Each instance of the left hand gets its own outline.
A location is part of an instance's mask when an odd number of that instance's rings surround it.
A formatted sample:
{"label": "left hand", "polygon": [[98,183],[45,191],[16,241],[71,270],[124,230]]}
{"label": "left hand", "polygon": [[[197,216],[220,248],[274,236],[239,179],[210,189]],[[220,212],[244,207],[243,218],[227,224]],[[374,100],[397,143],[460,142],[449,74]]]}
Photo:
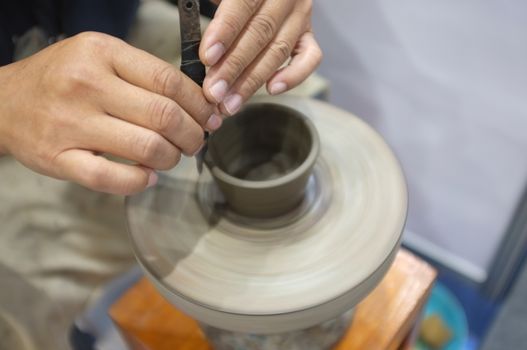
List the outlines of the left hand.
{"label": "left hand", "polygon": [[[219,104],[221,112],[228,115],[236,113],[245,101],[251,97],[260,87],[267,83],[267,91],[273,95],[282,93],[296,86],[306,79],[316,69],[322,58],[322,53],[311,30],[312,0],[223,0],[205,33],[200,48],[200,59],[210,68],[203,85],[205,97],[211,102]],[[289,65],[279,68],[291,58]]]}

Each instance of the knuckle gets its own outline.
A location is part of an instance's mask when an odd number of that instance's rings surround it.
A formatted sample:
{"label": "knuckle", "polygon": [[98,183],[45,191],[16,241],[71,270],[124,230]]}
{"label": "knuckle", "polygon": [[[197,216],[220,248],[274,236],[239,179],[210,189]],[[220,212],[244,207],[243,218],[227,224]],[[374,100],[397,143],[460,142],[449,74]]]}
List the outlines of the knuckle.
{"label": "knuckle", "polygon": [[180,162],[181,158],[181,151],[174,147],[173,148],[167,155],[162,163],[159,167],[159,170],[167,170],[171,169],[177,165]]}
{"label": "knuckle", "polygon": [[192,130],[192,136],[188,137],[190,138],[189,142],[189,147],[185,150],[187,155],[192,155],[196,154],[203,144],[204,140],[204,133],[202,129],[196,126],[196,130]]}
{"label": "knuckle", "polygon": [[299,5],[295,8],[295,12],[297,12],[303,17],[311,17],[313,8],[313,1],[311,0],[304,0],[300,3],[296,5]]}
{"label": "knuckle", "polygon": [[311,17],[313,10],[313,1],[311,0],[305,0],[305,6],[306,12],[304,13],[310,17]]}
{"label": "knuckle", "polygon": [[248,64],[246,56],[237,52],[233,52],[225,62],[225,70],[229,80],[235,80]]}
{"label": "knuckle", "polygon": [[275,58],[277,62],[282,63],[286,61],[290,56],[293,49],[293,47],[288,41],[284,40],[276,40],[269,48],[269,49]]}
{"label": "knuckle", "polygon": [[320,64],[323,59],[324,54],[320,47],[317,45],[316,45],[313,50],[313,55],[317,66]]}
{"label": "knuckle", "polygon": [[265,83],[266,79],[260,74],[256,73],[252,73],[251,75],[247,77],[244,83],[244,89],[249,95],[254,93],[255,92]]}
{"label": "knuckle", "polygon": [[60,78],[56,80],[56,86],[59,92],[66,94],[77,94],[86,91],[96,89],[96,73],[93,68],[86,64],[78,63],[63,68],[59,73]]}
{"label": "knuckle", "polygon": [[232,10],[226,12],[224,17],[221,19],[222,23],[231,34],[236,37],[243,29],[246,24],[239,20],[240,16],[240,13],[245,13],[251,15],[258,9],[262,0],[239,0],[238,2],[236,11]]}
{"label": "knuckle", "polygon": [[200,103],[196,105],[196,112],[192,116],[195,121],[202,126],[206,126],[205,125],[210,117],[213,113],[214,112],[213,108],[214,107],[207,102],[205,100]]}
{"label": "knuckle", "polygon": [[81,183],[84,183],[88,187],[95,190],[104,190],[108,176],[109,175],[106,168],[102,167],[92,167],[81,173]]}
{"label": "knuckle", "polygon": [[242,67],[243,67],[247,64],[246,60],[243,56],[236,54],[231,54],[228,61],[230,70],[237,70],[237,68]]}
{"label": "knuckle", "polygon": [[41,167],[44,167],[48,164],[53,164],[56,160],[57,155],[61,152],[53,153],[57,151],[52,145],[50,145],[48,140],[41,140],[35,142],[36,147],[35,148],[35,153],[37,161],[40,163]]}
{"label": "knuckle", "polygon": [[277,26],[276,20],[272,16],[267,14],[262,13],[255,16],[252,21],[251,26],[249,26],[248,30],[255,38],[258,43],[262,46],[269,42],[274,36]]}
{"label": "knuckle", "polygon": [[143,190],[147,187],[148,183],[148,175],[145,171],[141,171],[136,173],[124,175],[114,184],[111,192],[115,194],[126,195],[131,195],[139,192]]}
{"label": "knuckle", "polygon": [[79,34],[74,37],[81,47],[91,52],[97,53],[104,52],[119,39],[106,34],[95,32],[84,32]]}
{"label": "knuckle", "polygon": [[154,92],[161,94],[168,97],[175,95],[177,91],[177,87],[181,84],[181,75],[170,65],[163,65],[154,72],[153,80]]}
{"label": "knuckle", "polygon": [[88,91],[102,90],[100,79],[104,72],[101,68],[100,61],[94,61],[93,57],[102,57],[107,56],[112,49],[110,48],[118,39],[105,34],[92,32],[84,32],[70,39],[65,39],[71,44],[67,54],[63,58],[58,58],[59,64],[50,66],[43,74],[44,83],[53,85],[51,90],[60,94],[79,94]]}
{"label": "knuckle", "polygon": [[317,65],[321,63],[324,57],[324,55],[320,49],[318,49],[317,52],[318,52],[317,59]]}
{"label": "knuckle", "polygon": [[240,1],[240,3],[245,9],[246,11],[250,13],[254,13],[258,7],[260,3],[260,0],[244,0]]}
{"label": "knuckle", "polygon": [[140,160],[149,163],[153,163],[153,160],[158,159],[161,154],[164,145],[164,141],[163,137],[158,134],[154,132],[151,132],[144,136],[138,144],[139,149],[138,151]]}
{"label": "knuckle", "polygon": [[171,163],[169,168],[173,168],[174,167],[180,162],[181,158],[181,152],[178,150],[176,150],[172,158],[173,159],[172,163]]}
{"label": "knuckle", "polygon": [[151,118],[151,124],[154,130],[160,132],[164,134],[168,133],[172,131],[176,128],[180,121],[181,116],[179,107],[176,103],[169,100],[163,100],[155,99],[151,104],[150,112]]}
{"label": "knuckle", "polygon": [[144,176],[144,178],[129,180],[121,184],[121,185],[117,191],[113,191],[113,193],[120,195],[132,195],[140,192],[144,190],[147,186],[148,182],[148,178]]}
{"label": "knuckle", "polygon": [[228,30],[227,32],[234,36],[236,36],[242,29],[242,24],[236,19],[238,15],[233,13],[229,16],[227,16],[222,20],[223,24]]}

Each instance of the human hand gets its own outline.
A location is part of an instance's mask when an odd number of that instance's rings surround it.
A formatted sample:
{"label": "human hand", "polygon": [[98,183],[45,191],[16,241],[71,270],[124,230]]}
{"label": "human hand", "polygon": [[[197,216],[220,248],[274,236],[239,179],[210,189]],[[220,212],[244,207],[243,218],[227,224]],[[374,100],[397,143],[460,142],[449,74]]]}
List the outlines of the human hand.
{"label": "human hand", "polygon": [[[298,85],[314,71],[322,59],[322,53],[311,31],[312,0],[211,0],[217,4],[221,2],[214,18],[205,32],[200,48],[200,58],[207,66],[211,66],[204,83],[204,93],[208,100],[220,104],[221,111],[225,114],[231,115],[239,110],[243,102],[253,95],[260,87],[267,83],[267,91],[273,95],[282,93]],[[292,57],[289,66],[279,68]]]}
{"label": "human hand", "polygon": [[[222,120],[214,114],[215,106],[207,102],[200,87],[169,64],[110,36],[97,33],[84,33],[55,44],[24,60],[0,68],[0,152],[10,153],[22,164],[42,174],[61,179],[71,180],[94,190],[118,194],[133,194],[151,186],[158,180],[155,170],[165,170],[174,167],[182,154],[193,155],[202,147],[204,128],[214,130],[220,126]],[[107,159],[100,154],[108,154],[130,161],[134,164],[125,164]]]}

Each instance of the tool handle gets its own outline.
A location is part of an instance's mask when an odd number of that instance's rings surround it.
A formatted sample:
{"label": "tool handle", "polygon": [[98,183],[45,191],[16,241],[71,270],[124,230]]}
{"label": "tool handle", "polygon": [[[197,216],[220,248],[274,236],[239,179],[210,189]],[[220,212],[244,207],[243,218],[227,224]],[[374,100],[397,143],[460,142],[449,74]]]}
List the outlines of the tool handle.
{"label": "tool handle", "polygon": [[[206,73],[206,68],[199,58],[199,50],[200,40],[192,41],[182,42],[182,59],[180,68],[182,72],[192,79],[197,85],[202,86]],[[209,132],[205,131],[204,135],[205,145],[197,157],[198,161],[197,165],[198,167],[198,172],[201,173],[204,160],[204,155],[207,149],[207,141],[209,137]]]}
{"label": "tool handle", "polygon": [[205,67],[201,62],[199,58],[199,48],[201,40],[200,17],[200,4],[199,0],[179,0],[178,9],[179,7],[181,40],[181,52],[182,56],[181,67],[181,71],[191,78],[196,83],[202,87],[206,72]]}
{"label": "tool handle", "polygon": [[196,83],[202,87],[206,72],[204,64],[200,61],[199,56],[199,50],[200,40],[195,41],[182,42],[182,52],[181,71],[189,77]]}
{"label": "tool handle", "polygon": [[[178,9],[179,7],[182,58],[180,67],[181,71],[193,80],[197,85],[202,86],[206,73],[205,65],[199,60],[199,48],[201,40],[200,15],[199,0],[179,0]],[[207,149],[207,141],[209,137],[209,132],[204,131],[204,145],[201,150],[196,156],[198,172],[201,173],[205,156]]]}

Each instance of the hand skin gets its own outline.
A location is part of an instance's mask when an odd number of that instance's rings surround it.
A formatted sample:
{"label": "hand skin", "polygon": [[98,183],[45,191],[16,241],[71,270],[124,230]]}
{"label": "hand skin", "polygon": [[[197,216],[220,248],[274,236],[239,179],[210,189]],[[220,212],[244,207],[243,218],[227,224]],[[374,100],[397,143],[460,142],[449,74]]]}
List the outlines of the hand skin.
{"label": "hand skin", "polygon": [[[204,93],[209,101],[220,104],[221,112],[228,115],[236,113],[244,102],[249,98],[262,86],[266,83],[268,92],[272,95],[280,94],[298,85],[314,71],[322,59],[322,53],[311,31],[312,0],[210,0],[220,6],[204,35],[200,48],[200,58],[206,65],[211,67],[204,82]],[[281,67],[290,59],[288,66]]]}
{"label": "hand skin", "polygon": [[[135,193],[155,184],[157,180],[156,170],[166,170],[176,166],[182,154],[193,155],[202,147],[204,129],[215,130],[221,125],[221,119],[215,112],[218,108],[206,100],[200,87],[171,65],[114,37],[98,33],[83,33],[57,43],[26,59],[0,68],[0,153],[12,154],[22,164],[39,173],[59,179],[70,180],[97,191],[126,195]],[[131,161],[132,165],[108,160],[100,154],[109,154]]]}

